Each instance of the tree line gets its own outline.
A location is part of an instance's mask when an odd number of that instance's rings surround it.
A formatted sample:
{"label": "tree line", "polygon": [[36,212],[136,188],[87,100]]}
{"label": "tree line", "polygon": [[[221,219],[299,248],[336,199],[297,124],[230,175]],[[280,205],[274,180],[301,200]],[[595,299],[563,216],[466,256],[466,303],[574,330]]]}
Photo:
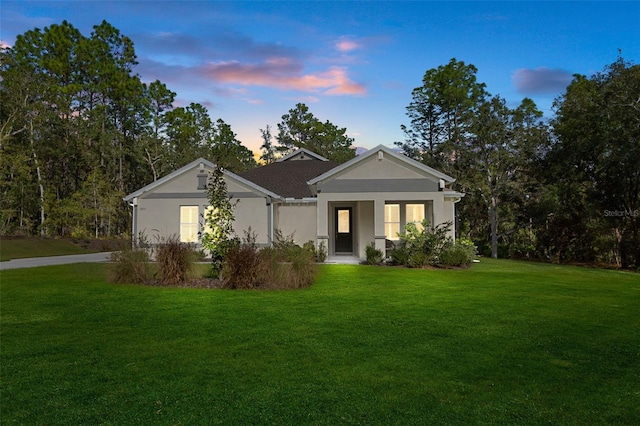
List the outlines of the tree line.
{"label": "tree line", "polygon": [[[402,126],[406,140],[395,143],[406,155],[457,178],[453,188],[467,195],[457,204],[460,235],[471,238],[485,255],[571,262],[599,263],[627,267],[640,265],[639,221],[640,163],[640,67],[620,58],[593,76],[576,75],[566,90],[554,103],[555,117],[546,121],[534,102],[526,97],[513,108],[501,96],[489,94],[484,83],[476,81],[477,68],[454,58],[449,63],[426,71],[421,85],[412,91],[412,100],[406,110],[409,123]],[[137,60],[132,40],[104,20],[87,37],[67,22],[42,29],[33,29],[17,37],[14,46],[0,51],[0,235],[84,236],[107,237],[129,233],[131,214],[121,197],[202,156],[236,173],[258,166],[253,154],[222,119],[212,120],[203,105],[174,106],[176,94],[158,80],[147,84],[134,72]],[[282,116],[276,132],[269,124],[259,131],[262,139],[260,163],[267,164],[295,148],[306,148],[340,164],[356,155],[346,129],[318,119],[301,102]]]}
{"label": "tree line", "polygon": [[[238,172],[257,166],[253,153],[240,142],[230,126],[223,119],[212,120],[206,108],[197,102],[183,107],[174,105],[176,93],[158,80],[145,85],[134,71],[137,59],[132,40],[106,21],[94,27],[87,37],[67,21],[41,29],[36,28],[18,36],[13,46],[0,51],[0,235],[80,236],[107,237],[126,234],[130,228],[130,212],[122,200],[123,196],[177,169],[199,157],[204,157],[227,169]],[[345,129],[316,119],[304,104],[299,104],[285,115],[274,140],[269,135],[263,161],[268,162],[290,149],[304,145],[333,160],[342,161],[355,155]],[[302,133],[312,134],[314,143]]]}
{"label": "tree line", "polygon": [[564,94],[556,99],[553,106],[555,117],[546,122],[532,99],[524,98],[516,108],[510,108],[502,97],[488,93],[485,84],[477,81],[475,66],[454,59],[425,73],[422,86],[415,88],[406,113],[411,123],[402,127],[406,136],[405,141],[395,143],[409,156],[455,177],[454,188],[467,194],[458,205],[461,234],[478,243],[481,253],[495,257],[541,259],[562,262],[583,262],[639,268],[640,264],[640,242],[638,232],[640,211],[640,66],[628,63],[622,57],[591,77],[575,75]]}

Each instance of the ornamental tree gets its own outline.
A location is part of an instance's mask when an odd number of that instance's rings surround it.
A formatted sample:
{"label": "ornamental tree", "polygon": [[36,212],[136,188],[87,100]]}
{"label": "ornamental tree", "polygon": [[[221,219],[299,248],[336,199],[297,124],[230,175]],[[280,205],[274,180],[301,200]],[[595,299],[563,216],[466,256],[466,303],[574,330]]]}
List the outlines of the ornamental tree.
{"label": "ornamental tree", "polygon": [[204,230],[201,235],[201,242],[204,249],[208,251],[211,257],[214,276],[215,275],[219,276],[225,256],[237,241],[237,237],[234,237],[233,223],[235,219],[234,208],[236,203],[231,203],[231,196],[228,195],[226,183],[224,179],[224,170],[218,165],[210,174],[207,189],[207,194],[210,208],[208,208],[204,216],[205,223]]}

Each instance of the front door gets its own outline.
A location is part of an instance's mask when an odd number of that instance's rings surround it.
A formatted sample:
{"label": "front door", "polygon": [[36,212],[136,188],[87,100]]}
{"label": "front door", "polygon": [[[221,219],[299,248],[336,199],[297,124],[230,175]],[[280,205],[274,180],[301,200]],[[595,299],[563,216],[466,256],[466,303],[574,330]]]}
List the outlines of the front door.
{"label": "front door", "polygon": [[335,210],[335,253],[353,253],[353,224],[352,207],[337,207]]}

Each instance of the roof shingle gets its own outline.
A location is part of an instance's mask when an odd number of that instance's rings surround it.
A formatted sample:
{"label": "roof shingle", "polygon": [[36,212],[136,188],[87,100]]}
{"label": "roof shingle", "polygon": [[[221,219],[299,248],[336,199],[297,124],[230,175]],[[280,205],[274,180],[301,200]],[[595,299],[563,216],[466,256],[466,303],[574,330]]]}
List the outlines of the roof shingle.
{"label": "roof shingle", "polygon": [[313,196],[306,182],[324,173],[339,165],[330,161],[306,160],[300,161],[288,161],[272,163],[258,168],[241,173],[238,175],[274,193],[286,198],[294,198],[298,199]]}

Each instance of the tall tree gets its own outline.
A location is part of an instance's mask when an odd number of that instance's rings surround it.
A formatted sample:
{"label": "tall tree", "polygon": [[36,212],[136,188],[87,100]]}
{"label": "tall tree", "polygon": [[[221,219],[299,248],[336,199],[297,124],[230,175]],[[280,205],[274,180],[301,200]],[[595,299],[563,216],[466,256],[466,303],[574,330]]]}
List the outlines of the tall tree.
{"label": "tall tree", "polygon": [[[464,157],[465,170],[463,178],[470,192],[477,194],[476,200],[481,202],[488,214],[491,254],[494,259],[498,257],[498,241],[501,236],[501,228],[500,213],[511,210],[508,203],[518,200],[526,185],[527,163],[543,142],[544,133],[542,125],[539,121],[542,115],[531,99],[524,99],[520,106],[513,110],[508,108],[504,99],[498,96],[493,96],[480,105],[469,129],[470,135],[465,141],[460,157]],[[514,232],[516,227],[512,226],[504,232]]]}
{"label": "tall tree", "polygon": [[[141,139],[149,131],[148,98],[138,76],[132,73],[136,60],[132,41],[106,22],[96,26],[89,38],[83,35],[69,23],[65,21],[43,29],[33,29],[17,37],[14,46],[2,52],[0,68],[2,150],[16,160],[26,164],[27,168],[3,167],[0,187],[24,188],[19,197],[10,196],[12,206],[2,211],[19,215],[3,223],[36,224],[32,229],[22,231],[56,235],[71,229],[78,229],[77,216],[69,212],[84,208],[81,195],[91,174],[97,169],[105,183],[101,193],[117,196],[141,185],[146,174]],[[115,234],[128,229],[128,212],[123,204],[118,210],[112,229]],[[84,224],[87,232],[95,235],[95,219]],[[21,181],[28,178],[32,184],[24,185]],[[27,187],[33,194],[26,193]]]}
{"label": "tall tree", "polygon": [[556,101],[556,118],[553,123],[558,142],[553,147],[551,154],[556,167],[571,176],[571,182],[581,183],[589,197],[592,211],[597,211],[596,220],[607,223],[614,234],[618,235],[618,246],[622,267],[640,266],[640,238],[639,234],[640,208],[640,169],[638,161],[640,154],[640,65],[633,65],[621,58],[590,78],[583,76],[576,76],[564,95]]}
{"label": "tall tree", "polygon": [[352,146],[354,140],[346,135],[346,128],[339,128],[327,120],[324,124],[313,115],[305,104],[299,103],[282,117],[282,121],[277,125],[279,132],[276,139],[279,145],[278,150],[284,153],[299,148],[305,148],[338,163],[344,163],[355,156],[355,150]]}
{"label": "tall tree", "polygon": [[259,159],[265,164],[270,164],[276,161],[276,149],[273,143],[273,137],[271,133],[271,128],[267,124],[265,129],[260,129],[261,137],[263,141],[261,148],[262,153]]}
{"label": "tall tree", "polygon": [[423,78],[423,85],[412,90],[412,101],[407,108],[407,115],[411,121],[408,126],[403,125],[402,129],[406,136],[406,141],[395,143],[402,148],[406,155],[430,165],[441,168],[457,177],[455,155],[459,144],[469,137],[469,128],[475,112],[486,95],[484,83],[479,83],[476,77],[477,67],[452,58],[446,65],[427,70]]}
{"label": "tall tree", "polygon": [[149,99],[149,114],[151,118],[151,127],[147,138],[143,141],[144,145],[144,149],[145,159],[152,173],[154,182],[167,171],[165,164],[168,160],[168,155],[166,147],[166,132],[167,124],[166,113],[172,109],[176,93],[168,89],[166,85],[157,80],[146,86],[146,92]]}
{"label": "tall tree", "polygon": [[244,146],[237,138],[230,125],[226,123],[221,119],[218,119],[215,125],[211,142],[211,151],[213,160],[217,165],[233,172],[239,172],[251,169],[256,167],[256,162],[253,156],[253,152]]}
{"label": "tall tree", "polygon": [[189,106],[176,108],[166,114],[167,126],[167,140],[169,145],[169,149],[172,169],[176,169],[185,165],[199,157],[208,157],[210,153],[207,150],[213,137],[214,125],[205,107],[200,104],[192,103]]}

